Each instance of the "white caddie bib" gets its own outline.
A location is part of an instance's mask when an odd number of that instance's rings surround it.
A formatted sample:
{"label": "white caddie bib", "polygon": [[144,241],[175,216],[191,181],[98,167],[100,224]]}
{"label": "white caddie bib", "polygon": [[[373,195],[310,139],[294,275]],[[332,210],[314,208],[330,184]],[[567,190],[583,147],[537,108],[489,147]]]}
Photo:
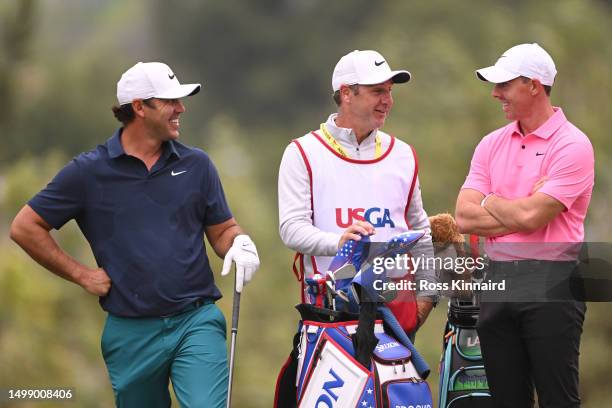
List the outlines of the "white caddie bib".
{"label": "white caddie bib", "polygon": [[[368,221],[376,228],[376,234],[371,240],[384,242],[392,236],[410,229],[406,218],[409,204],[415,185],[418,169],[418,162],[413,149],[408,145],[378,130],[379,136],[390,139],[389,145],[379,158],[370,160],[359,160],[343,157],[327,144],[318,132],[312,132],[292,142],[297,144],[310,176],[313,217],[313,225],[322,230],[341,234],[348,227],[358,220]],[[303,260],[303,275],[310,278],[316,272],[325,273],[333,257],[327,256],[313,256],[304,255]]]}

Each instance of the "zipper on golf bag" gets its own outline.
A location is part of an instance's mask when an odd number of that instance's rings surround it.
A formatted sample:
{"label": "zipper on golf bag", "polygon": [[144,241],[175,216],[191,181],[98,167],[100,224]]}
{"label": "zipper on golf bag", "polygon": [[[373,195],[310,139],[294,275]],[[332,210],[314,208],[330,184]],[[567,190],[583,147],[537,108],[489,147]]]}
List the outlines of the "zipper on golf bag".
{"label": "zipper on golf bag", "polygon": [[383,384],[389,381],[397,379],[420,378],[411,361],[412,354],[409,349],[385,333],[377,333],[376,335],[379,341],[373,352],[373,358],[377,374],[377,379]]}

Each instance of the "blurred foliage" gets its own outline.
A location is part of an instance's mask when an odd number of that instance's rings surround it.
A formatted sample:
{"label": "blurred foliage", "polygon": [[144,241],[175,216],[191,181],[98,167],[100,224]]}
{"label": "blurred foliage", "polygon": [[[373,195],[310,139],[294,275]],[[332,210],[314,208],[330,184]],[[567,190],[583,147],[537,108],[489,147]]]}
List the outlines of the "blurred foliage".
{"label": "blurred foliage", "polygon": [[[25,0],[18,2],[6,3],[1,6],[0,25],[0,49],[2,52],[2,59],[0,59],[0,94],[7,101],[11,101],[15,95],[16,89],[12,86],[16,71],[19,69],[19,65],[28,55],[30,39],[34,30],[35,0]],[[0,124],[6,123],[12,118],[15,108],[13,104],[7,103],[4,108],[0,110]]]}
{"label": "blurred foliage", "polygon": [[[104,318],[95,298],[37,266],[7,236],[10,221],[28,198],[44,186],[71,156],[105,141],[117,125],[109,109],[115,102],[115,84],[123,71],[138,61],[159,60],[171,65],[182,82],[202,82],[202,93],[186,100],[187,110],[181,123],[184,142],[206,149],[217,165],[234,215],[257,243],[263,266],[243,296],[238,341],[234,402],[237,407],[270,407],[276,375],[288,352],[298,316],[293,307],[300,293],[290,270],[291,254],[277,237],[276,172],[286,143],[316,127],[335,109],[331,97],[331,72],[339,57],[354,49],[378,49],[394,67],[411,70],[413,81],[394,87],[395,107],[385,129],[417,148],[424,204],[430,214],[454,209],[455,196],[466,175],[473,149],[482,136],[505,123],[499,104],[490,98],[490,86],[475,79],[473,70],[493,63],[504,50],[520,42],[538,42],[553,54],[559,73],[552,99],[590,138],[596,150],[597,181],[587,221],[587,239],[594,241],[612,241],[608,217],[612,183],[612,144],[606,131],[612,95],[610,68],[612,64],[612,4],[608,1],[594,0],[490,1],[452,2],[448,0],[378,2],[305,0],[219,1],[105,0],[66,2],[59,0],[12,0],[0,2],[0,135],[0,387],[64,386],[74,388],[78,407],[111,407],[112,393],[98,344]],[[612,328],[608,303],[590,304],[582,343],[581,374],[584,407],[610,406],[612,394],[605,381],[611,374]],[[437,393],[437,369],[445,311],[441,304],[418,335],[417,345],[432,366],[431,389]],[[54,235],[66,250],[81,261],[93,266],[91,251],[73,221]],[[231,295],[219,301],[228,319],[231,313]],[[223,293],[231,293],[232,279],[218,279]],[[220,261],[211,253],[214,270],[220,271]],[[36,403],[31,406],[58,406]]]}

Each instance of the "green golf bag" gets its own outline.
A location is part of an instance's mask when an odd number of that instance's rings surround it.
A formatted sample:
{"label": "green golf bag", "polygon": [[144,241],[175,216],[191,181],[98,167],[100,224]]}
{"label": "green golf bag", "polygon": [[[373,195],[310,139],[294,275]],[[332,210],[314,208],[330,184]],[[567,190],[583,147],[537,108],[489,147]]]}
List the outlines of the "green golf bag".
{"label": "green golf bag", "polygon": [[480,308],[478,304],[466,300],[452,299],[449,302],[448,320],[445,331],[440,369],[439,408],[486,408],[493,407],[480,347],[476,326]]}

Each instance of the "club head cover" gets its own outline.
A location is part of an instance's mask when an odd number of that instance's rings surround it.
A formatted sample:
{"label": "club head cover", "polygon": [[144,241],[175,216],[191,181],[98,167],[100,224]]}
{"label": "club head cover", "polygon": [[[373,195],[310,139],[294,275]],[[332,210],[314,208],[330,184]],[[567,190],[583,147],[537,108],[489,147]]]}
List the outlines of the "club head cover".
{"label": "club head cover", "polygon": [[[386,303],[395,297],[395,291],[390,291],[382,285],[388,281],[386,270],[376,272],[373,264],[366,263],[362,265],[364,269],[359,271],[352,280],[351,285],[354,289],[357,285],[361,290],[357,291],[353,290],[353,293],[359,293],[358,299],[360,303],[367,302]],[[394,257],[398,255],[406,254],[425,234],[425,230],[411,230],[396,235],[390,238],[371,258],[372,259],[379,257]]]}
{"label": "club head cover", "polygon": [[349,240],[339,249],[329,265],[329,271],[334,272],[347,264],[352,264],[356,270],[360,269],[362,263],[368,256],[370,239],[369,236],[362,236],[360,241]]}

